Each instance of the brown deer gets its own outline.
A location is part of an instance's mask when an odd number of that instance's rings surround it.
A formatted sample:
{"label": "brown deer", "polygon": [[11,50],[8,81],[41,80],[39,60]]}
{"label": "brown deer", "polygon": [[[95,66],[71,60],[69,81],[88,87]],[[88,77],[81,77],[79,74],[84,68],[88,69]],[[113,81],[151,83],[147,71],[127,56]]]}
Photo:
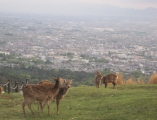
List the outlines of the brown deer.
{"label": "brown deer", "polygon": [[99,71],[96,71],[96,74],[94,78],[94,82],[96,86],[96,88],[99,88],[101,83],[101,80],[103,76]]}
{"label": "brown deer", "polygon": [[50,116],[50,109],[49,111],[50,105],[49,107],[51,99],[55,97],[58,93],[60,88],[65,80],[63,80],[63,79],[59,77],[60,78],[53,78],[54,82],[55,80],[55,85],[49,84],[28,84],[22,88],[22,89],[24,100],[22,104],[23,111],[25,118],[26,116],[25,110],[25,106],[27,103],[28,107],[35,118],[35,115],[31,108],[31,105],[33,101],[36,101],[41,102],[41,109],[40,116],[42,116],[42,114],[41,113],[43,109],[46,104],[48,105],[48,113]]}
{"label": "brown deer", "polygon": [[59,106],[61,99],[65,98],[64,97],[67,93],[69,89],[70,88],[73,81],[74,80],[70,80],[64,83],[66,84],[62,87],[60,89],[58,93],[55,98],[56,98],[57,110],[57,114],[59,114]]}
{"label": "brown deer", "polygon": [[[73,81],[74,80],[68,80],[70,81],[66,81],[62,87],[60,89],[58,93],[54,98],[56,100],[57,110],[57,114],[59,114],[59,108],[60,100],[63,99],[63,98],[66,94],[71,86],[71,85]],[[47,80],[43,80],[39,82],[37,83],[39,84],[53,84],[53,83]],[[39,102],[39,103],[41,107],[41,102]]]}
{"label": "brown deer", "polygon": [[113,90],[115,87],[115,85],[117,90],[117,83],[118,75],[114,74],[109,74],[107,75],[102,77],[102,83],[105,84],[105,88],[106,88],[108,83],[112,83],[113,85]]}

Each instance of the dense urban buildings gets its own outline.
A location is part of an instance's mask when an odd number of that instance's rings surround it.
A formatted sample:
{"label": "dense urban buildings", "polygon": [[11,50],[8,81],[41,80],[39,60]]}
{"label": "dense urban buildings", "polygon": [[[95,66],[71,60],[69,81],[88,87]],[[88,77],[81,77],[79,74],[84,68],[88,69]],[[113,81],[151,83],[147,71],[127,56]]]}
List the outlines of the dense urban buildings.
{"label": "dense urban buildings", "polygon": [[[150,74],[157,71],[157,21],[154,19],[134,18],[112,17],[105,17],[101,19],[97,18],[85,18],[79,19],[67,17],[63,17],[61,18],[53,16],[53,17],[41,16],[20,16],[4,15],[0,17],[0,54],[11,55],[15,55],[17,59],[23,58],[22,59],[26,66],[33,65],[40,67],[42,66],[48,69],[69,69],[73,71],[83,71],[92,72],[98,70],[102,70],[107,69],[116,72],[126,72],[139,71],[145,74]],[[0,58],[0,66],[10,66],[12,67],[20,65],[18,63],[5,61],[1,56]],[[39,59],[43,61],[49,61],[51,64],[36,64],[30,59]]]}

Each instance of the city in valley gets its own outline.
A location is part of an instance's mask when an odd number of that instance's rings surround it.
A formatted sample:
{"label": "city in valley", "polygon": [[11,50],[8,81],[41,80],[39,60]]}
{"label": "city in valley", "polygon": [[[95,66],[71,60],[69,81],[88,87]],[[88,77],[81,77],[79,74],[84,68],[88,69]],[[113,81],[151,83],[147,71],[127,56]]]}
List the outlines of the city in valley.
{"label": "city in valley", "polygon": [[[141,18],[137,19],[131,18],[125,18],[121,17],[119,18],[113,17],[93,18],[89,18],[61,17],[55,16],[51,17],[45,16],[34,16],[2,15],[0,18],[0,66],[6,66],[10,67],[21,66],[16,60],[21,60],[25,67],[34,66],[38,67],[42,67],[46,69],[69,69],[73,71],[80,71],[93,72],[97,70],[101,71],[106,69],[115,72],[124,72],[128,73],[134,71],[140,71],[141,73],[149,75],[150,74],[157,71],[157,21],[154,19],[147,19]],[[15,55],[14,59],[8,61],[4,59],[4,55]],[[37,64],[35,60],[39,60],[44,61]]]}

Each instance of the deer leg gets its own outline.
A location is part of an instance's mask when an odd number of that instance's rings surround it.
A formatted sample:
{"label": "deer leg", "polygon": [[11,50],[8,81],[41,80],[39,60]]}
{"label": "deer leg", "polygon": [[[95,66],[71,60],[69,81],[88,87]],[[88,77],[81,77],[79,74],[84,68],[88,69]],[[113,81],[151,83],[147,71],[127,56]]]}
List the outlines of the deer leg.
{"label": "deer leg", "polygon": [[41,103],[41,109],[42,111],[45,105],[46,105],[48,101],[47,98]]}
{"label": "deer leg", "polygon": [[100,85],[98,82],[98,89]]}
{"label": "deer leg", "polygon": [[38,108],[38,113],[40,109],[40,102],[37,102]]}
{"label": "deer leg", "polygon": [[48,101],[47,105],[48,107],[48,114],[50,117],[50,102],[52,101]]}
{"label": "deer leg", "polygon": [[113,87],[114,90],[115,86],[117,90],[117,84],[113,82],[112,81]]}
{"label": "deer leg", "polygon": [[115,83],[115,86],[117,90],[117,83]]}
{"label": "deer leg", "polygon": [[40,115],[41,118],[42,116],[41,112],[42,108],[42,103],[40,102],[38,102],[38,111]]}
{"label": "deer leg", "polygon": [[29,110],[30,110],[34,117],[36,117],[33,111],[32,112],[31,103],[29,103],[28,106]]}
{"label": "deer leg", "polygon": [[105,88],[107,88],[107,83],[105,83]]}
{"label": "deer leg", "polygon": [[26,117],[25,108],[25,101],[23,101],[22,105],[24,117]]}
{"label": "deer leg", "polygon": [[41,102],[37,102],[38,106],[38,111],[40,111],[42,109]]}
{"label": "deer leg", "polygon": [[56,99],[57,109],[57,114],[59,114],[59,108],[60,100],[62,99]]}
{"label": "deer leg", "polygon": [[38,108],[38,113],[40,109],[40,107],[39,109],[40,105],[40,102],[37,102]]}
{"label": "deer leg", "polygon": [[37,103],[38,107],[38,111],[40,115],[41,118],[42,116],[40,112],[41,108],[42,110],[41,106],[42,108],[41,103],[41,102],[38,101]]}
{"label": "deer leg", "polygon": [[47,98],[41,103],[40,107],[41,105],[41,118],[42,116],[44,106],[48,103],[48,98]]}
{"label": "deer leg", "polygon": [[40,109],[41,108],[39,112],[40,112],[40,117],[42,117],[43,109],[46,104],[46,103],[45,99],[42,103],[40,102],[39,101],[40,105]]}
{"label": "deer leg", "polygon": [[56,100],[56,95],[53,99],[54,103]]}
{"label": "deer leg", "polygon": [[115,87],[115,83],[112,82],[113,86],[113,90]]}

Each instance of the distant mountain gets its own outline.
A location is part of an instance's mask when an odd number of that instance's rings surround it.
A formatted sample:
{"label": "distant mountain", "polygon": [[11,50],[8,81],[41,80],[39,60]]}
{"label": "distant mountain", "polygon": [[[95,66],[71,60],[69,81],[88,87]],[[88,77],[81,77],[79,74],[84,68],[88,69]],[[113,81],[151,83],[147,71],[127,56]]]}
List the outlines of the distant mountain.
{"label": "distant mountain", "polygon": [[157,8],[145,8],[147,9],[143,10],[144,15],[146,15],[151,16],[149,15],[153,16],[157,16]]}
{"label": "distant mountain", "polygon": [[53,9],[48,9],[44,11],[44,9],[43,9],[36,11],[36,9],[26,11],[21,9],[20,11],[2,11],[0,10],[1,13],[0,14],[4,13],[4,12],[9,14],[12,13],[29,14],[44,14],[53,15],[57,15],[62,16],[60,15],[67,16],[84,16],[86,17],[91,16],[93,17],[98,16],[102,17],[107,16],[112,16],[117,17],[115,16],[130,17],[145,17],[150,18],[148,17],[155,18],[153,17],[157,18],[157,8],[147,8],[143,10],[139,9],[126,8],[122,8],[110,5],[104,4],[95,4],[92,3],[88,4],[75,4],[65,5],[67,6],[60,8],[61,7],[57,7]]}
{"label": "distant mountain", "polygon": [[147,8],[143,10],[139,9],[125,8],[121,8],[114,6],[104,5],[100,5],[102,6],[93,6],[93,10],[92,8],[90,12],[89,9],[83,11],[88,11],[87,14],[89,14],[98,16],[102,15],[100,16],[133,16],[138,17],[136,16],[141,17],[157,17],[157,8]]}

